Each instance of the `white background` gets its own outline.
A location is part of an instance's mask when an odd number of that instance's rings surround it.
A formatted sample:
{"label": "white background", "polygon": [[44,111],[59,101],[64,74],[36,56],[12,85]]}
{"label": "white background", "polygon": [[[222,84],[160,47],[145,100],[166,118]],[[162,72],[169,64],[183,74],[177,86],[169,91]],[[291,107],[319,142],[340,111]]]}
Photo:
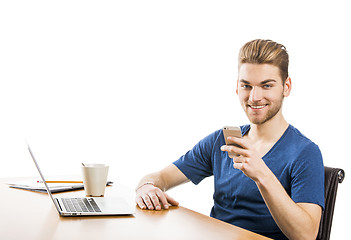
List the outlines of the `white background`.
{"label": "white background", "polygon": [[[0,177],[25,176],[38,176],[24,143],[26,137],[46,175],[80,174],[80,162],[101,162],[110,164],[110,178],[134,188],[140,178],[147,173],[161,169],[177,159],[201,139],[224,125],[239,125],[248,123],[235,94],[237,71],[237,56],[239,48],[246,42],[258,38],[271,39],[285,45],[290,53],[290,73],[293,83],[292,93],[284,102],[284,113],[287,120],[320,146],[326,166],[343,168],[346,172],[345,181],[339,187],[333,225],[332,239],[343,238],[348,235],[348,223],[345,218],[351,214],[347,197],[351,173],[349,138],[350,134],[350,43],[349,24],[351,20],[347,1],[269,1],[80,1],[71,0],[67,1],[0,1]],[[169,191],[181,204],[208,215],[212,204],[213,181],[210,177],[195,187],[190,183]]]}

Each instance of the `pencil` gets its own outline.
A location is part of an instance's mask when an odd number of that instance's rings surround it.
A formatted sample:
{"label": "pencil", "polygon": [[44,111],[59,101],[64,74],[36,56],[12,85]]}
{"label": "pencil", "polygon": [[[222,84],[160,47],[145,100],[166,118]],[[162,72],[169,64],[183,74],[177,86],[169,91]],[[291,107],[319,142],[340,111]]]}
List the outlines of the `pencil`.
{"label": "pencil", "polygon": [[[46,183],[83,183],[83,181],[46,181]],[[42,183],[44,182],[40,180],[38,181],[36,182],[38,183]]]}

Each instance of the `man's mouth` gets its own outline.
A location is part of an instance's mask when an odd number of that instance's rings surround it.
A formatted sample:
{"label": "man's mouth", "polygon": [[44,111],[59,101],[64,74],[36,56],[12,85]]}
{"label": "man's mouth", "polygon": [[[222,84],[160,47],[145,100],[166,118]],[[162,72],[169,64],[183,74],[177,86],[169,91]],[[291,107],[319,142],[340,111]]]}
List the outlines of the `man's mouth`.
{"label": "man's mouth", "polygon": [[269,104],[264,104],[266,105],[249,105],[250,108],[255,109],[261,109],[268,105]]}

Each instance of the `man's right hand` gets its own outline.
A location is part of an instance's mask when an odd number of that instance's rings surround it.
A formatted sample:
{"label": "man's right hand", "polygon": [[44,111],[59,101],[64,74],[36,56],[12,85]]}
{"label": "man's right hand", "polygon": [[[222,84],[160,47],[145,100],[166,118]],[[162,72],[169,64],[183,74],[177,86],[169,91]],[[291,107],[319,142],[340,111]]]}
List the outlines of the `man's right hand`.
{"label": "man's right hand", "polygon": [[136,202],[141,209],[158,210],[164,209],[168,209],[170,205],[171,206],[177,206],[180,204],[159,188],[151,184],[145,184],[138,188],[136,192]]}

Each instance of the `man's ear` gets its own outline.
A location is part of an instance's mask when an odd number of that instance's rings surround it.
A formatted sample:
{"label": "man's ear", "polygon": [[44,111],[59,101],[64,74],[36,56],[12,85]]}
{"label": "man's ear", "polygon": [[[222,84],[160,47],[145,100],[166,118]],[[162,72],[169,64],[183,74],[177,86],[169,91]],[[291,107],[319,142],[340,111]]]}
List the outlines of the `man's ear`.
{"label": "man's ear", "polygon": [[237,79],[236,93],[238,96],[238,91],[239,79]]}
{"label": "man's ear", "polygon": [[288,97],[290,94],[292,86],[291,79],[292,78],[288,77],[285,82],[284,85],[284,91],[283,93],[284,97]]}

